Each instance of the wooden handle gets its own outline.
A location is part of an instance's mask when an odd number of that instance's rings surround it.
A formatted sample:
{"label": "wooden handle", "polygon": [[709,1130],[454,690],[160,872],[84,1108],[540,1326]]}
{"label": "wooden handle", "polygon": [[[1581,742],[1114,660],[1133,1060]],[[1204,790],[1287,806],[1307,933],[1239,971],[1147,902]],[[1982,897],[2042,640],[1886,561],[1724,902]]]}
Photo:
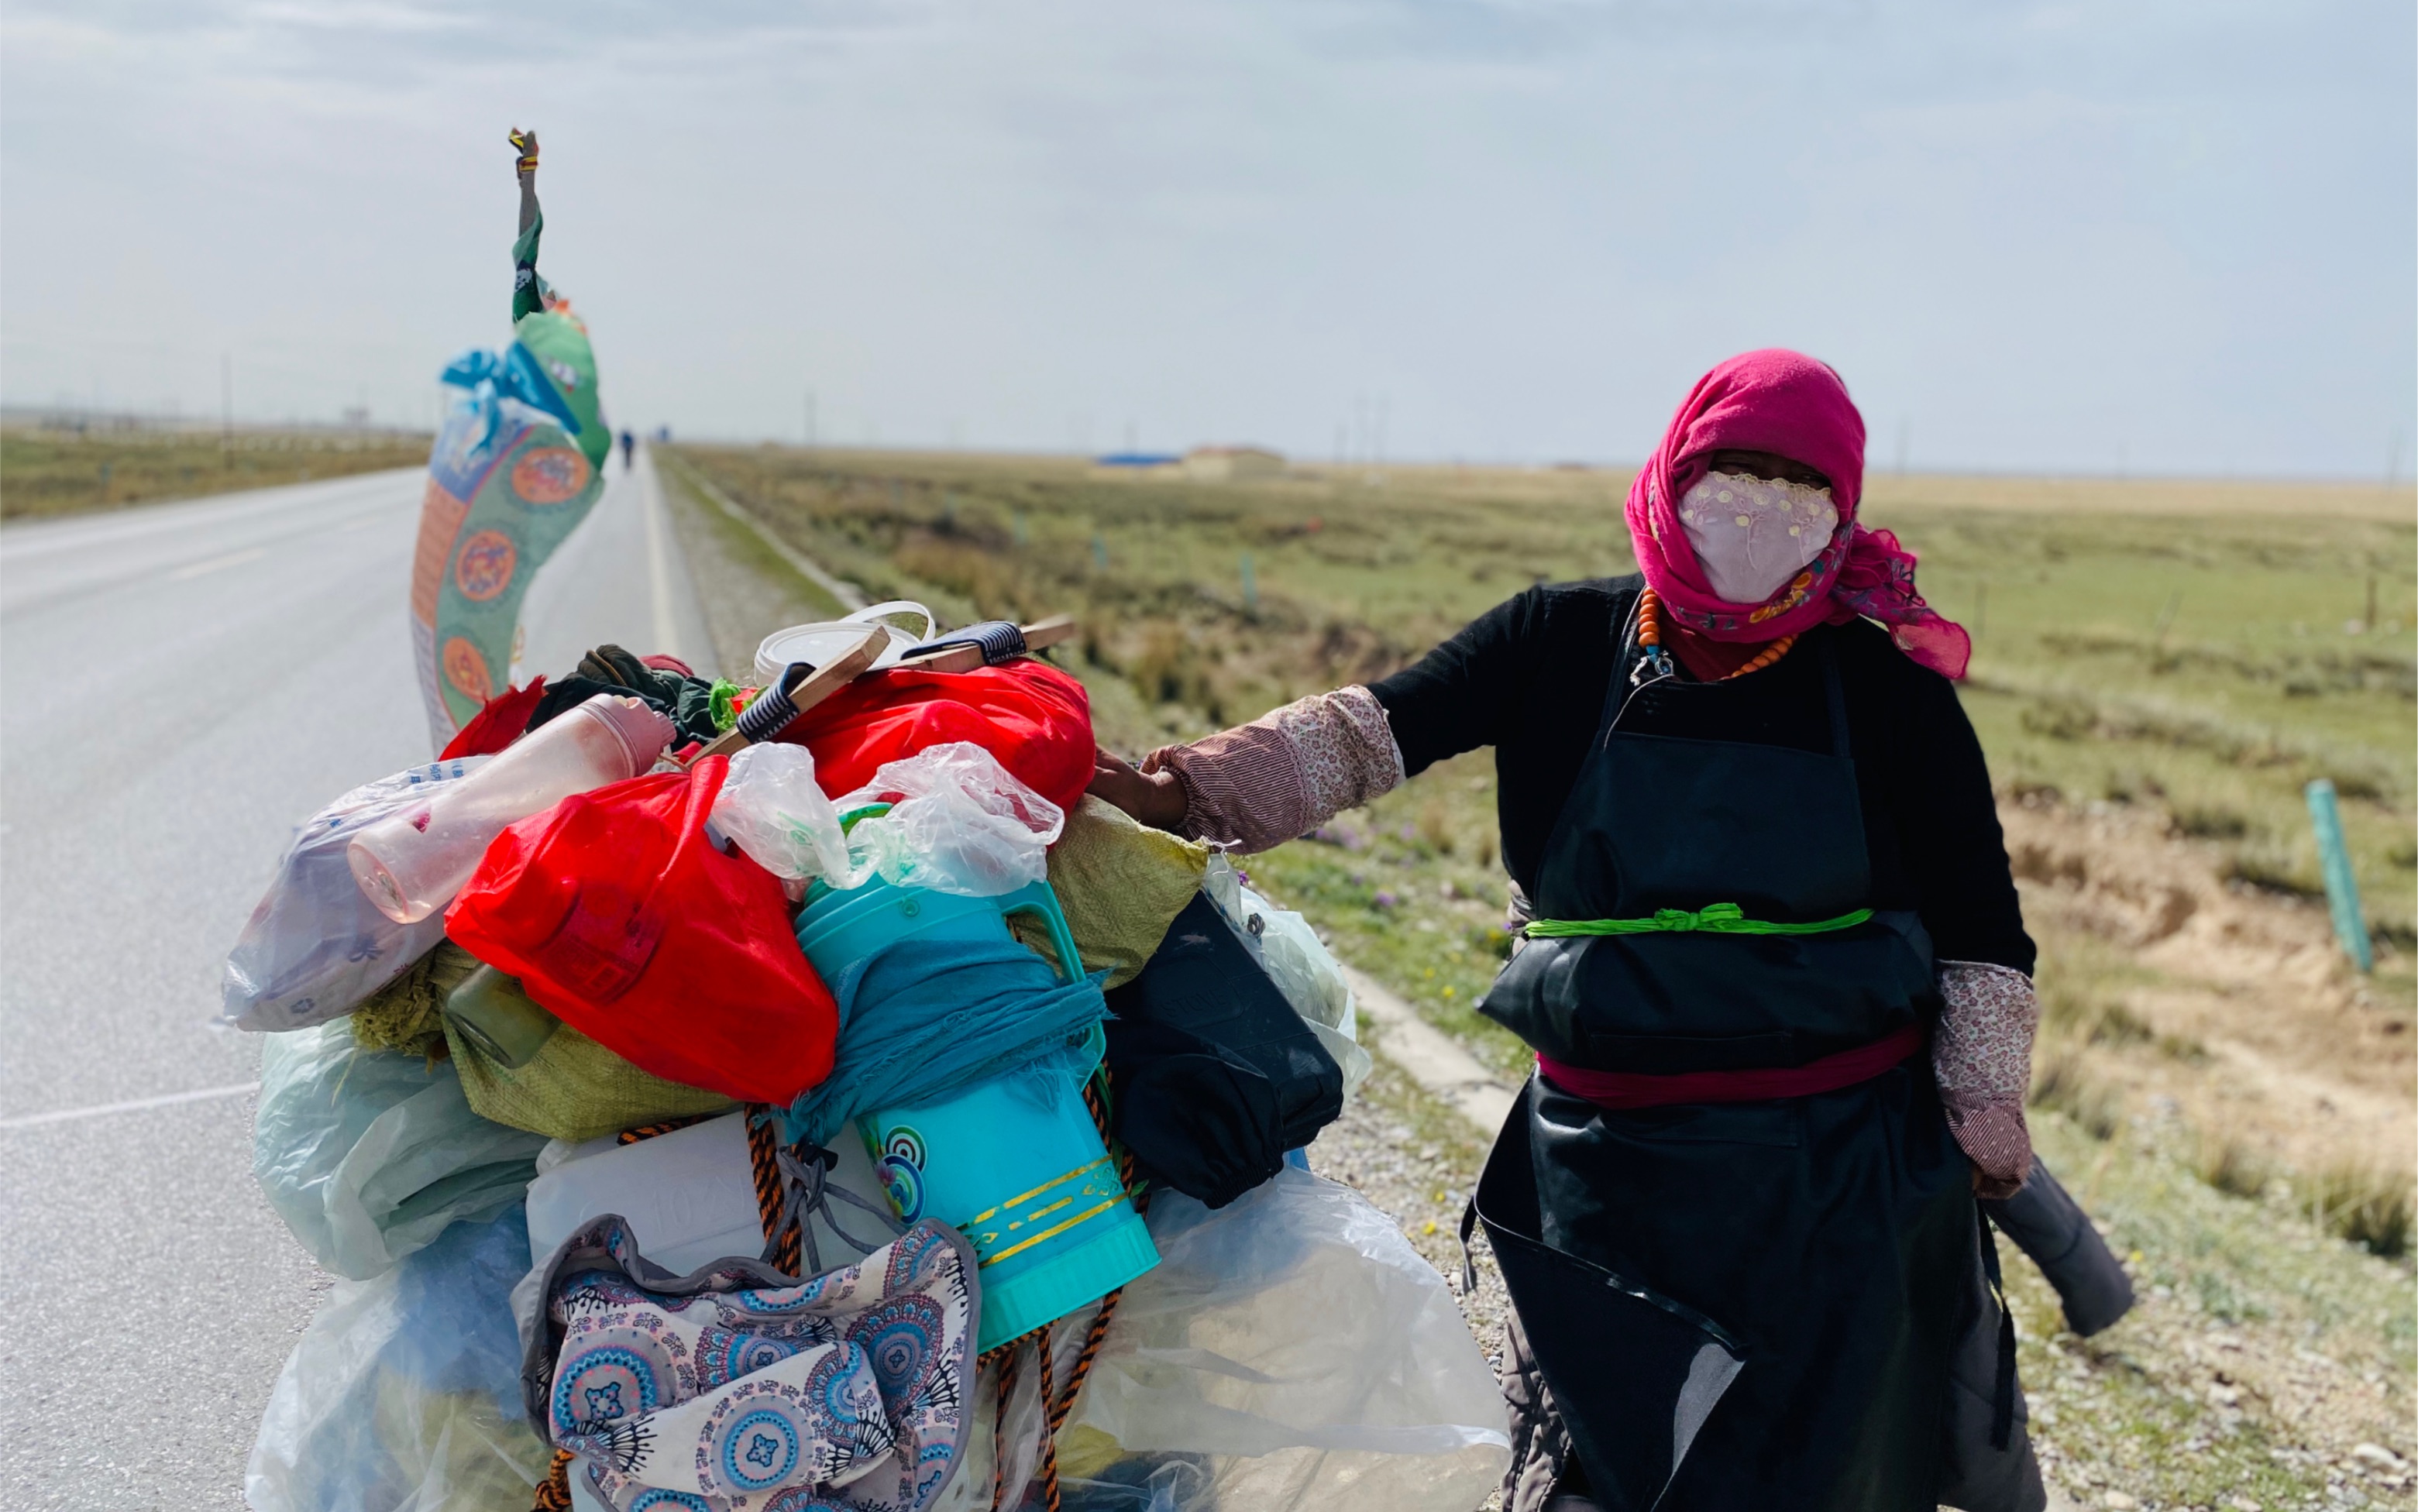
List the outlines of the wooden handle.
{"label": "wooden handle", "polygon": [[[787,695],[797,715],[806,713],[870,667],[891,639],[888,630],[876,627],[855,648],[818,667]],[[698,753],[699,757],[731,753],[750,743],[741,730],[735,727],[720,735]],[[760,696],[780,697],[777,690],[767,689]]]}
{"label": "wooden handle", "polygon": [[[973,670],[985,664],[982,648],[969,644],[952,647],[895,664],[896,667],[914,670],[956,673]],[[1019,627],[1028,651],[1039,650],[1067,641],[1075,635],[1079,627],[1073,616],[1059,615]]]}

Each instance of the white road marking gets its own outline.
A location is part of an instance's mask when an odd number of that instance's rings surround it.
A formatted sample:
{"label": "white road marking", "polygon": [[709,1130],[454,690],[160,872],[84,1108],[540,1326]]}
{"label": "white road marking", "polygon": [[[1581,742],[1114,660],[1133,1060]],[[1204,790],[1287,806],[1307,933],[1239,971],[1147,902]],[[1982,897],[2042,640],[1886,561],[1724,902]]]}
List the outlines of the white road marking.
{"label": "white road marking", "polygon": [[176,582],[186,581],[260,559],[268,555],[266,547],[254,547],[177,568],[165,574],[166,580]]}
{"label": "white road marking", "polygon": [[82,1120],[253,1093],[260,1090],[260,1081],[243,1083],[77,1108],[0,1119],[0,1131]]}

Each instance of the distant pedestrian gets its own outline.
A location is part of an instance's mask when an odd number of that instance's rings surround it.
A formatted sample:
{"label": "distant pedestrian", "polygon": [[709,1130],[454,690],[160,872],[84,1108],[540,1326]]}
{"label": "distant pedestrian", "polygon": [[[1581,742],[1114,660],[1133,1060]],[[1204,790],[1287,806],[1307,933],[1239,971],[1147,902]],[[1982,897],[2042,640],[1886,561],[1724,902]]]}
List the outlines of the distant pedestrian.
{"label": "distant pedestrian", "polygon": [[620,439],[626,471],[635,466],[635,436],[632,431],[625,429],[620,434]]}

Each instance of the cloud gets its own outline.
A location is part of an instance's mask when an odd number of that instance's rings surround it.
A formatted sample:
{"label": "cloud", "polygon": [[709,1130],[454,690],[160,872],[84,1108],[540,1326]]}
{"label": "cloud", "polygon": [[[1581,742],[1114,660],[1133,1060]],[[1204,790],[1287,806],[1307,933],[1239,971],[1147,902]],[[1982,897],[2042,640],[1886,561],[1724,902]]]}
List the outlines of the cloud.
{"label": "cloud", "polygon": [[266,413],[329,413],[366,392],[384,413],[425,412],[433,372],[453,346],[501,340],[512,201],[505,124],[544,131],[548,274],[570,288],[597,330],[607,405],[626,420],[734,435],[797,434],[810,387],[827,436],[1034,446],[1254,438],[1321,453],[1384,401],[1396,454],[1633,457],[1700,369],[1738,346],[1796,342],[1840,363],[1885,439],[1907,428],[1918,465],[2369,473],[2415,405],[2411,18],[2388,5],[1964,6],[1760,0],[1482,4],[1345,0],[749,5],[64,4],[14,4],[0,27],[0,394],[15,404],[90,391],[210,408],[224,351]]}

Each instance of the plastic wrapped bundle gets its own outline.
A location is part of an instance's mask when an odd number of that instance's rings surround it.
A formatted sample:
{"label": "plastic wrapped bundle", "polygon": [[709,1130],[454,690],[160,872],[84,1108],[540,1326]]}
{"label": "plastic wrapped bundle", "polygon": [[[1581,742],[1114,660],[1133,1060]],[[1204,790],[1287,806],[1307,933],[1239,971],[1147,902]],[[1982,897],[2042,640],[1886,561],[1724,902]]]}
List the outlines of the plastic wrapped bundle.
{"label": "plastic wrapped bundle", "polygon": [[246,1472],[245,1498],[253,1512],[524,1512],[551,1456],[528,1423],[520,1402],[520,1348],[510,1305],[510,1291],[529,1266],[526,1229],[518,1204],[485,1223],[455,1226],[435,1244],[372,1281],[341,1283],[305,1331],[278,1379]]}
{"label": "plastic wrapped bundle", "polygon": [[1155,1196],[1148,1220],[1162,1263],[1122,1293],[1111,1329],[1058,1443],[1064,1506],[1087,1512],[1197,1512],[1243,1507],[1270,1512],[1465,1512],[1485,1499],[1509,1459],[1501,1393],[1443,1277],[1413,1250],[1392,1221],[1351,1189],[1291,1168],[1216,1212],[1171,1191]]}
{"label": "plastic wrapped bundle", "polygon": [[344,1020],[269,1039],[254,1134],[254,1173],[268,1199],[307,1251],[330,1271],[356,1280],[376,1275],[460,1221],[482,1222],[519,1203],[546,1138],[493,1123],[472,1112],[454,1067],[411,1056],[360,1050]]}
{"label": "plastic wrapped bundle", "polygon": [[241,931],[223,966],[222,1023],[253,1031],[286,1031],[322,1023],[352,1010],[429,952],[444,936],[441,918],[403,924],[380,912],[354,881],[346,848],[360,831],[482,769],[487,758],[476,756],[421,765],[355,788],[331,802],[298,826],[272,883]]}

